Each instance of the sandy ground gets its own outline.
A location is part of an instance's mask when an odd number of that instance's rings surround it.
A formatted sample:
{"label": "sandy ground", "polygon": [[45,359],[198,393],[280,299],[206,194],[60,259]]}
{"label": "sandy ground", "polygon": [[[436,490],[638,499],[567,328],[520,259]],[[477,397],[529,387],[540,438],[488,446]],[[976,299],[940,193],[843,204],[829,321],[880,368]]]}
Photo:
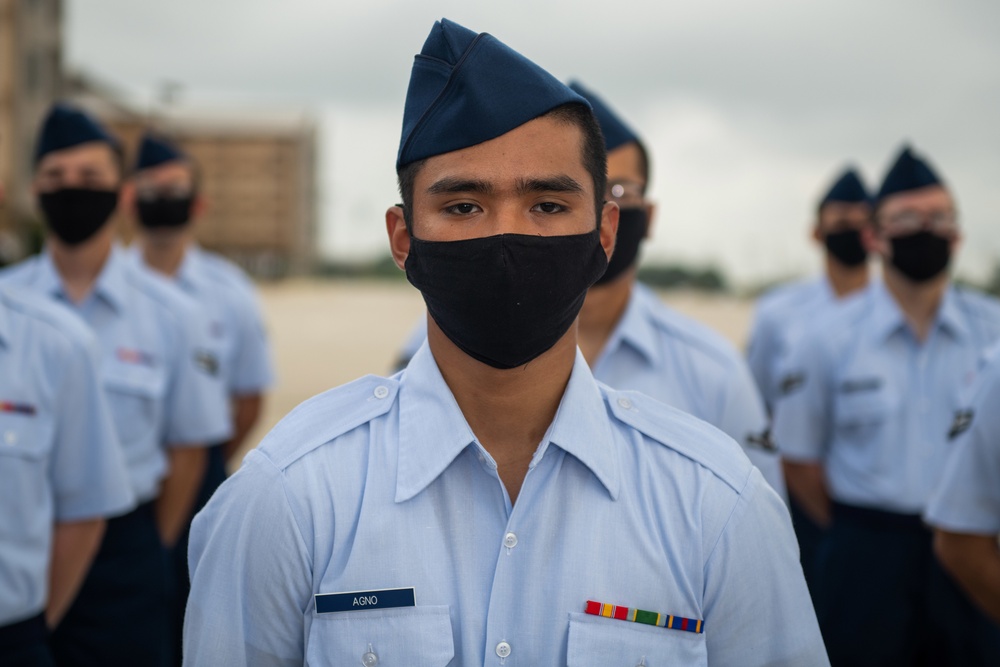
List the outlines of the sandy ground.
{"label": "sandy ground", "polygon": [[[278,381],[268,398],[262,418],[247,440],[246,447],[253,447],[290,410],[309,397],[367,374],[388,374],[399,349],[417,320],[425,311],[419,292],[404,282],[290,280],[260,286],[260,296],[275,358]],[[742,349],[749,325],[752,307],[750,302],[730,297],[673,291],[660,294],[666,303],[718,330]]]}

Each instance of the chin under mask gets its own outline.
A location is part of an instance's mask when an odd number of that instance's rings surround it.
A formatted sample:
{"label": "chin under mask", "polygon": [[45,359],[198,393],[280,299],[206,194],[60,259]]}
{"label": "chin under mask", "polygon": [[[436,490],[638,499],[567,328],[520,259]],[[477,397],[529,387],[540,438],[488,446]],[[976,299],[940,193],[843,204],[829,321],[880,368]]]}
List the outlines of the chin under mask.
{"label": "chin under mask", "polygon": [[840,231],[827,234],[824,239],[825,246],[830,254],[841,264],[848,267],[856,267],[864,264],[868,256],[862,242],[860,230],[855,229]]}
{"label": "chin under mask", "polygon": [[946,270],[950,262],[951,254],[951,240],[927,231],[923,231],[908,235],[891,238],[891,247],[892,251],[891,264],[906,277],[915,282],[924,282],[936,277]]}
{"label": "chin under mask", "polygon": [[191,211],[194,200],[194,195],[183,197],[160,197],[150,200],[138,200],[138,207],[139,222],[146,229],[162,228],[174,228],[183,226],[188,223],[191,217]]}
{"label": "chin under mask", "polygon": [[66,245],[71,246],[79,245],[91,238],[108,222],[118,203],[118,192],[114,190],[101,190],[70,188],[64,188],[51,192],[43,193],[38,196],[38,201],[50,231]]}
{"label": "chin under mask", "polygon": [[510,369],[524,365],[550,349],[566,332],[576,319],[588,290],[607,268],[607,258],[601,243],[599,229],[589,233],[564,236],[545,236],[506,234],[458,241],[438,242],[412,238],[405,266],[407,278],[422,294],[430,315],[448,338],[469,356],[498,369]]}

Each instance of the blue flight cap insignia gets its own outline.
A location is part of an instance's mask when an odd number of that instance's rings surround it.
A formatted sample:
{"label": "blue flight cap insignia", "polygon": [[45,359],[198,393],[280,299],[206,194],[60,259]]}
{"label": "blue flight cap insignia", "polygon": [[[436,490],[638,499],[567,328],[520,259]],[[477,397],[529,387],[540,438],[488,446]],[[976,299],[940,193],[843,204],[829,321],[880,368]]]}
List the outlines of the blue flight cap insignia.
{"label": "blue flight cap insignia", "polygon": [[569,85],[570,89],[577,93],[589,102],[600,125],[605,141],[606,151],[611,151],[629,142],[642,143],[638,136],[601,98],[578,82],[573,80]]}
{"label": "blue flight cap insignia", "polygon": [[435,23],[420,53],[415,56],[405,103],[402,132],[396,168],[433,156],[477,145],[500,136],[564,104],[577,103],[590,107],[586,101],[540,67],[487,33],[477,34],[447,19]]}
{"label": "blue flight cap insignia", "polygon": [[116,150],[120,150],[120,142],[96,120],[80,109],[65,103],[56,103],[50,109],[41,126],[37,140],[34,157],[35,166],[39,163],[43,157],[49,153],[96,141],[106,143]]}
{"label": "blue flight cap insignia", "polygon": [[169,162],[186,160],[186,155],[174,143],[164,136],[147,131],[142,138],[134,167],[136,171],[154,167]]}
{"label": "blue flight cap insignia", "polygon": [[886,175],[877,196],[879,201],[893,194],[936,185],[944,185],[930,165],[913,151],[910,146],[905,145]]}
{"label": "blue flight cap insignia", "polygon": [[822,199],[820,205],[822,205],[833,202],[856,203],[866,203],[871,200],[857,172],[852,168],[848,168],[842,174]]}

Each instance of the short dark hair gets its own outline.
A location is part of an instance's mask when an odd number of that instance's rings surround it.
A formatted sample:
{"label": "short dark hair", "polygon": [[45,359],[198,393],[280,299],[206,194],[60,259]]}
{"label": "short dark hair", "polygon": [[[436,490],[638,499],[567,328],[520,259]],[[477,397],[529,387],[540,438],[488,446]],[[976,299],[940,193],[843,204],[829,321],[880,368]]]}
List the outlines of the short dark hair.
{"label": "short dark hair", "polygon": [[[548,117],[560,122],[577,126],[583,134],[582,159],[585,168],[592,178],[595,190],[596,225],[600,225],[607,179],[607,155],[604,139],[598,122],[592,111],[585,105],[577,103],[567,103],[542,114],[541,118]],[[400,167],[397,171],[398,182],[405,222],[409,233],[413,233],[412,207],[415,177],[425,163],[427,159],[416,161]],[[645,149],[641,150],[645,161]]]}

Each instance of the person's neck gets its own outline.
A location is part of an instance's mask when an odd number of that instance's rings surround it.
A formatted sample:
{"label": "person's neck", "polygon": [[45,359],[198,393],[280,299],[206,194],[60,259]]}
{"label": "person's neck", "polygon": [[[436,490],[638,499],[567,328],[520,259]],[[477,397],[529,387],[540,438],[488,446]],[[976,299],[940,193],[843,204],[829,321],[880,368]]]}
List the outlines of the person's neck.
{"label": "person's neck", "polygon": [[165,238],[154,239],[147,236],[136,239],[140,246],[144,263],[154,270],[169,277],[176,276],[182,264],[190,244],[189,238],[181,233]]}
{"label": "person's neck", "polygon": [[496,461],[499,475],[513,504],[516,499],[532,458],[554,418],[573,369],[576,351],[576,328],[575,324],[550,350],[523,366],[508,370],[497,369],[473,359],[451,342],[432,318],[428,317],[428,343],[441,373],[478,441]]}
{"label": "person's neck", "polygon": [[588,292],[580,314],[578,344],[588,363],[592,368],[599,358],[607,343],[624,314],[630,300],[635,280],[635,270],[631,270],[609,283],[593,287]]}
{"label": "person's neck", "polygon": [[86,299],[93,289],[110,256],[112,249],[112,235],[105,230],[101,230],[95,237],[78,245],[72,246],[64,244],[54,237],[50,237],[47,243],[48,250],[61,281],[64,290],[71,301],[78,304]]}
{"label": "person's neck", "polygon": [[888,290],[898,305],[917,339],[922,342],[928,337],[935,320],[949,283],[949,277],[946,271],[932,280],[918,283],[909,280],[894,268],[886,265],[883,272],[883,280]]}
{"label": "person's neck", "polygon": [[837,298],[842,298],[863,288],[868,284],[870,276],[868,263],[866,262],[856,267],[845,266],[827,254],[825,260],[825,270],[830,285]]}

